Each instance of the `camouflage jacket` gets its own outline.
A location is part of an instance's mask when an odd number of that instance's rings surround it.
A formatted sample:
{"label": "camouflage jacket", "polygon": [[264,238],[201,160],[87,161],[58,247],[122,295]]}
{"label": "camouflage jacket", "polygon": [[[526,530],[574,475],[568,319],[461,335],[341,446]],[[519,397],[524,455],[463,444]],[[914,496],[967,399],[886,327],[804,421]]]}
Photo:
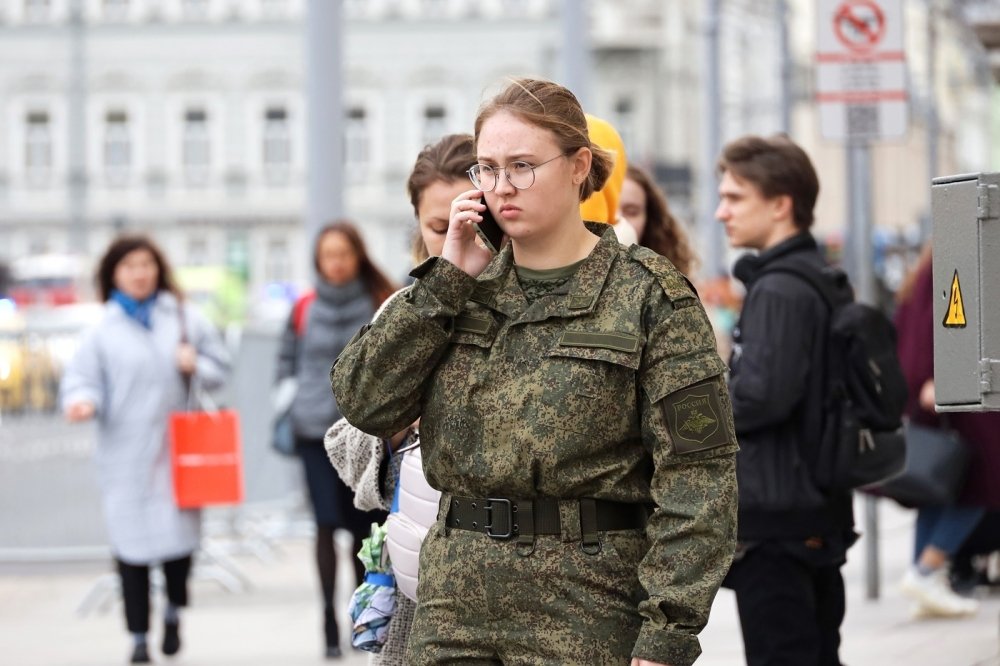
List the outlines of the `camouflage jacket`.
{"label": "camouflage jacket", "polygon": [[639,579],[649,596],[638,608],[645,619],[633,656],[676,665],[692,663],[700,652],[697,634],[707,621],[712,600],[732,560],[736,528],[735,435],[723,364],[706,313],[686,279],[665,259],[645,248],[621,246],[610,227],[587,225],[602,238],[568,284],[528,305],[519,285],[509,243],[475,280],[445,259],[432,258],[413,271],[418,281],[346,348],[331,372],[332,386],[345,417],[360,429],[386,438],[420,417],[425,474],[434,488],[464,496],[594,498],[656,505],[646,530],[651,546],[640,566]]}

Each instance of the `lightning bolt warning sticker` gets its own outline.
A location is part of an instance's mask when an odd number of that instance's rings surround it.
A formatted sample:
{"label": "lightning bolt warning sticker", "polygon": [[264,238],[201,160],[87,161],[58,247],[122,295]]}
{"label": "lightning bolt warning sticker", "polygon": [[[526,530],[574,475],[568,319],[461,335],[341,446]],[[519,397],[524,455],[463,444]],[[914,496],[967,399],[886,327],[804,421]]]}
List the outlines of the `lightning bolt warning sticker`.
{"label": "lightning bolt warning sticker", "polygon": [[947,328],[962,328],[966,327],[967,323],[958,272],[956,269],[952,280],[948,305],[943,323],[943,326]]}

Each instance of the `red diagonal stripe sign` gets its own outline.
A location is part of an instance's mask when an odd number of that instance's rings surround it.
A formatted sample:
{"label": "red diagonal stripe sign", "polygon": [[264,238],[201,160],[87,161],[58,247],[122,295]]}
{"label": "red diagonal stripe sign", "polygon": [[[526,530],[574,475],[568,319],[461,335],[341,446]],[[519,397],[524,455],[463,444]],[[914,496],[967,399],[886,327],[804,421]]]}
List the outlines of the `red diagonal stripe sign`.
{"label": "red diagonal stripe sign", "polygon": [[833,140],[882,140],[906,136],[908,124],[908,97],[903,17],[906,0],[814,0],[817,10],[816,95],[821,136]]}
{"label": "red diagonal stripe sign", "polygon": [[837,39],[848,48],[855,51],[867,51],[875,48],[885,33],[885,18],[880,6],[871,0],[846,0],[837,10],[834,19],[834,27]]}

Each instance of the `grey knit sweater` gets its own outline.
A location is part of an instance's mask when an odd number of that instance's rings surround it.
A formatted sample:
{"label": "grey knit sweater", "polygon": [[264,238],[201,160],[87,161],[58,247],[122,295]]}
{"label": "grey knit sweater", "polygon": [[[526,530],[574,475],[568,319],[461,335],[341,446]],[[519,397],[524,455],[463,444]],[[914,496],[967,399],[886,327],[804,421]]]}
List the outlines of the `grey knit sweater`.
{"label": "grey knit sweater", "polygon": [[330,386],[329,373],[333,362],[358,330],[370,321],[375,309],[371,298],[360,278],[343,285],[334,285],[321,280],[316,286],[316,297],[307,310],[303,334],[296,333],[291,316],[282,337],[277,368],[277,381],[293,376],[297,381],[297,391],[291,407],[291,417],[296,436],[318,440],[322,439],[330,424],[341,417]]}

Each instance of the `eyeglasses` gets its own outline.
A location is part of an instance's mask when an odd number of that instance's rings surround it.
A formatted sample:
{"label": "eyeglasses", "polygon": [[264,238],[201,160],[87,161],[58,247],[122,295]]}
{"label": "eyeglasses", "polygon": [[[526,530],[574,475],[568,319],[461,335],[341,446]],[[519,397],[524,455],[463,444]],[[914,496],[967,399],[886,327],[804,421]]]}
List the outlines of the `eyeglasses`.
{"label": "eyeglasses", "polygon": [[534,166],[524,161],[519,160],[511,162],[503,167],[494,167],[482,164],[476,164],[467,170],[470,179],[477,189],[486,192],[494,190],[499,181],[498,172],[502,170],[511,186],[517,189],[522,190],[530,188],[535,183],[535,169],[566,155],[561,154]]}

